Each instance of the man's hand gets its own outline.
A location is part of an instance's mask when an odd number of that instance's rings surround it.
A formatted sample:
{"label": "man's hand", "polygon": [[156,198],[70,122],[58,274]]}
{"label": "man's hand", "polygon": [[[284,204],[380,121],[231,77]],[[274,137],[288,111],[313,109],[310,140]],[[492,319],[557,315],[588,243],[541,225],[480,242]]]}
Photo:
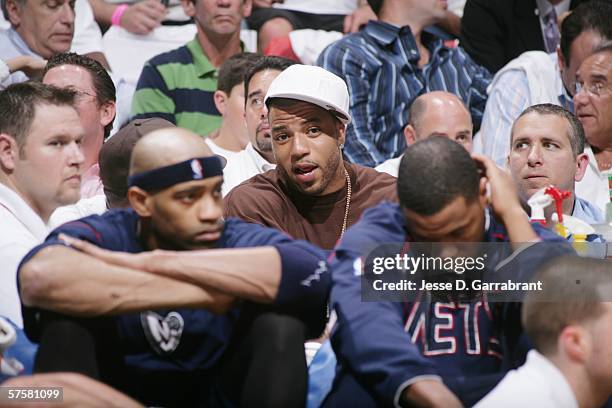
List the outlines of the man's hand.
{"label": "man's hand", "polygon": [[423,380],[416,382],[405,389],[402,394],[401,398],[400,405],[414,407],[429,407],[452,408],[458,408],[463,406],[460,401],[441,381],[431,380]]}
{"label": "man's hand", "polygon": [[352,33],[359,31],[360,27],[368,23],[369,20],[377,20],[377,16],[372,10],[370,6],[366,4],[366,5],[358,7],[352,14],[346,16],[344,20],[344,26],[343,30],[345,34]]}
{"label": "man's hand", "polygon": [[139,253],[135,254],[124,252],[106,250],[88,242],[64,234],[60,234],[59,239],[74,248],[84,253],[110,264],[114,265],[142,271],[148,271],[148,266],[150,266],[153,261],[153,251]]}
{"label": "man's hand", "polygon": [[144,0],[130,6],[121,17],[120,25],[128,31],[135,34],[147,34],[159,26],[167,14],[167,11],[164,5],[158,0]]}
{"label": "man's hand", "polygon": [[6,61],[10,73],[18,71],[22,71],[31,79],[39,79],[42,75],[43,70],[46,65],[47,61],[39,58],[24,55],[13,58]]}
{"label": "man's hand", "polygon": [[489,201],[495,214],[499,219],[503,220],[509,215],[514,214],[518,211],[523,211],[519,198],[516,186],[510,174],[500,168],[491,160],[483,155],[473,154],[472,157],[483,171],[482,176],[488,181],[490,189],[490,196]]}

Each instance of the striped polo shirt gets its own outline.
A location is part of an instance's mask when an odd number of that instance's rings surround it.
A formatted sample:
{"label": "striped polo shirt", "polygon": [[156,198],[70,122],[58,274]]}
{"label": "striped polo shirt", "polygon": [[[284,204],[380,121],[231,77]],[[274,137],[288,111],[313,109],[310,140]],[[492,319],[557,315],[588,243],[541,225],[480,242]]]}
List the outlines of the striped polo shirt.
{"label": "striped polo shirt", "polygon": [[216,108],[213,95],[217,88],[217,70],[204,54],[196,38],[184,46],[156,56],[146,63],[141,73],[133,99],[131,113],[132,119],[156,117],[163,118],[183,128],[189,129],[200,135],[206,135],[218,129],[221,123],[221,116]]}

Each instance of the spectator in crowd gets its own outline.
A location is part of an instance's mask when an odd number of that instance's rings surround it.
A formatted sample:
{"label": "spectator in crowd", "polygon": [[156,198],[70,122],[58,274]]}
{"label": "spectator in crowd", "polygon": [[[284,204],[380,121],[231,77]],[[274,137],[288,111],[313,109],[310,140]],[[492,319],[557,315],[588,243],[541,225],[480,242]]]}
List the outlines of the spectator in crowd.
{"label": "spectator in crowd", "polygon": [[[74,0],[74,33],[71,44],[70,51],[87,56],[96,60],[102,64],[105,68],[110,69],[103,50],[102,35],[100,28],[94,19],[92,8],[88,0]],[[0,29],[10,29],[11,24],[8,20],[8,13],[0,13]],[[28,75],[29,79],[33,77]]]}
{"label": "spectator in crowd", "polygon": [[264,406],[295,406],[303,404],[307,380],[303,344],[305,335],[322,332],[329,278],[323,252],[307,243],[294,241],[280,232],[234,219],[222,220],[222,159],[213,155],[201,137],[184,128],[158,129],[139,140],[134,147],[130,169],[128,198],[133,209],[119,209],[66,224],[52,232],[43,244],[32,250],[21,264],[19,279],[28,336],[40,342],[35,368],[37,372],[74,371],[99,379],[149,406],[194,406],[222,404]]}
{"label": "spectator in crowd", "polygon": [[[96,20],[100,25],[106,29],[112,25],[120,26],[130,33],[140,35],[144,35],[148,34],[156,28],[160,26],[170,13],[164,2],[153,0],[148,0],[120,2],[101,0],[89,0]],[[175,14],[181,15],[183,21],[188,20],[181,8],[180,1],[176,0],[166,2],[171,7]]]}
{"label": "spectator in crowd", "polygon": [[196,37],[192,41],[177,49],[158,55],[145,64],[138,81],[132,104],[132,118],[160,117],[203,136],[209,134],[221,126],[221,116],[215,107],[214,94],[217,88],[217,69],[228,58],[241,51],[240,26],[242,19],[251,13],[251,0],[230,0],[222,2],[207,0],[181,0],[186,14],[194,19],[197,29]]}
{"label": "spectator in crowd", "polygon": [[370,0],[369,4],[377,15],[379,21],[370,21],[361,32],[350,35],[331,45],[319,56],[318,65],[338,75],[345,80],[350,90],[350,112],[354,122],[347,129],[345,154],[348,160],[355,163],[373,167],[388,159],[399,156],[405,149],[403,130],[409,119],[409,107],[417,96],[428,91],[441,90],[457,94],[469,107],[475,126],[479,128],[486,101],[486,90],[490,77],[487,70],[475,64],[462,48],[446,46],[441,39],[424,32],[423,28],[439,21],[445,14],[445,3],[440,1],[400,0]]}
{"label": "spectator in crowd", "polygon": [[223,63],[219,69],[217,90],[214,95],[215,106],[222,116],[222,122],[220,128],[207,136],[206,141],[213,152],[228,159],[246,147],[249,142],[249,137],[245,120],[245,89],[244,82],[246,74],[251,67],[261,59],[260,55],[252,53],[241,53],[233,56]]}
{"label": "spectator in crowd", "polygon": [[526,51],[537,50],[555,54],[561,37],[558,26],[558,19],[579,5],[590,0],[467,0],[461,26],[461,42],[465,49],[476,62],[486,67],[491,73],[495,73],[510,61]]}
{"label": "spectator in crowd", "polygon": [[[55,54],[69,51],[74,33],[74,0],[58,0],[53,3],[53,7],[44,2],[23,0],[2,0],[0,4],[3,12],[11,24],[11,29],[0,31],[0,59],[5,60],[24,55],[43,59],[47,59]],[[24,72],[19,71],[10,75],[8,79],[3,83],[5,87],[12,83],[22,82],[28,79]]]}
{"label": "spectator in crowd", "polygon": [[[563,202],[563,213],[571,215],[590,224],[598,224],[604,221],[603,213],[591,203],[575,195],[575,183],[582,179],[588,165],[588,157],[584,152],[585,140],[584,131],[578,119],[571,113],[558,105],[543,104],[530,107],[523,112],[515,122],[511,136],[511,145],[508,163],[512,176],[518,188],[519,195],[524,203],[540,189],[552,185],[562,190],[571,192],[571,196]],[[550,222],[555,209],[552,205],[545,208],[546,221]]]}
{"label": "spectator in crowd", "polygon": [[59,89],[37,83],[27,82],[12,85],[0,93],[0,256],[2,262],[0,269],[0,315],[7,317],[20,327],[23,326],[16,284],[17,266],[25,254],[44,239],[48,232],[45,226],[51,214],[57,207],[73,203],[79,199],[80,177],[84,160],[80,147],[84,134],[75,106],[75,95],[73,91]]}
{"label": "spectator in crowd", "polygon": [[576,8],[562,23],[560,46],[556,54],[548,54],[539,51],[527,52],[511,62],[496,74],[488,90],[489,95],[480,132],[474,139],[474,151],[485,155],[492,159],[497,165],[502,166],[506,164],[510,146],[509,140],[512,126],[517,117],[528,107],[537,104],[550,103],[559,105],[570,111],[574,111],[571,97],[574,92],[575,73],[582,62],[596,47],[605,41],[612,39],[612,4],[600,1],[593,0]]}
{"label": "spectator in crowd", "polygon": [[263,58],[247,71],[245,79],[245,118],[248,135],[250,141],[243,150],[229,159],[224,171],[224,182],[222,192],[225,197],[234,187],[246,180],[258,174],[263,173],[274,168],[276,163],[272,149],[270,129],[267,112],[264,106],[264,98],[272,81],[284,70],[295,63],[290,60],[280,57],[268,56]]}
{"label": "spectator in crowd", "polygon": [[396,184],[394,178],[369,168],[347,163],[343,159],[342,150],[345,139],[346,126],[350,123],[348,90],[343,80],[318,66],[293,65],[278,75],[268,90],[265,101],[270,122],[272,146],[277,163],[277,168],[253,177],[235,188],[226,196],[225,216],[238,216],[244,220],[276,228],[297,239],[305,239],[327,250],[331,249],[349,226],[356,222],[365,210],[381,201],[396,199]]}
{"label": "spectator in crowd", "polygon": [[[157,129],[169,128],[176,127],[171,123],[161,118],[150,118],[146,119],[136,119],[125,125],[102,146],[99,157],[100,169],[100,177],[104,188],[104,192],[106,207],[110,209],[115,208],[125,208],[129,207],[129,202],[127,197],[128,187],[128,179],[131,155],[135,144],[145,135]],[[88,214],[83,214],[80,218]]]}
{"label": "spectator in crowd", "polygon": [[99,175],[98,156],[104,140],[109,137],[115,116],[116,93],[114,83],[105,68],[98,62],[90,58],[73,53],[61,53],[50,58],[45,68],[42,79],[43,83],[53,85],[58,87],[74,89],[77,93],[77,101],[76,108],[86,135],[82,142],[82,148],[85,159],[83,166],[84,172],[82,176],[81,193],[81,198],[89,198],[103,193]]}
{"label": "spectator in crowd", "polygon": [[[444,137],[432,137],[415,143],[407,149],[400,165],[398,184],[399,204],[383,203],[365,212],[360,221],[349,229],[335,249],[330,266],[332,273],[331,307],[336,312],[338,320],[331,341],[338,363],[333,387],[323,406],[384,406],[411,404],[419,406],[460,406],[459,400],[468,407],[479,400],[502,378],[504,373],[502,344],[507,345],[500,330],[507,320],[506,309],[489,306],[486,295],[463,296],[457,302],[457,291],[423,291],[409,302],[394,302],[387,300],[364,302],[362,285],[367,285],[367,276],[362,277],[369,252],[383,243],[395,243],[405,251],[409,242],[494,242],[505,249],[487,259],[487,265],[499,276],[512,276],[512,280],[529,282],[533,271],[550,257],[571,251],[568,244],[554,233],[538,225],[531,225],[522,209],[511,178],[483,156],[471,157],[464,148]],[[512,249],[501,242],[532,244]],[[457,271],[451,270],[449,280],[453,281]],[[488,180],[491,193],[488,199],[486,184]],[[417,271],[423,277],[424,266]]]}
{"label": "spectator in crowd", "polygon": [[576,186],[577,194],[595,204],[605,213],[607,204],[611,201],[609,190],[608,178],[612,171],[612,43],[607,43],[584,61],[577,72],[576,81],[576,93],[574,100],[576,115],[583,125],[587,142],[586,152],[589,159],[589,163],[584,177]]}
{"label": "spectator in crowd", "polygon": [[544,408],[563,407],[602,407],[612,394],[612,359],[609,352],[609,339],[612,328],[612,303],[609,296],[612,285],[612,276],[609,261],[575,257],[560,257],[548,265],[533,279],[541,282],[543,290],[530,292],[526,296],[523,304],[522,317],[524,328],[535,348],[529,352],[525,365],[508,373],[493,391],[477,404],[478,408],[493,407],[535,406]]}
{"label": "spectator in crowd", "polygon": [[376,19],[376,16],[365,0],[288,0],[284,1],[270,0],[254,0],[254,10],[247,20],[250,28],[258,31],[259,48],[262,52],[266,50],[271,40],[285,37],[293,30],[310,29],[351,33],[356,32],[371,19]]}
{"label": "spectator in crowd", "polygon": [[[472,150],[472,137],[473,125],[469,111],[461,99],[452,93],[441,91],[433,91],[421,95],[415,99],[410,108],[409,115],[409,122],[404,129],[404,135],[407,147],[419,140],[434,136],[443,136],[462,144],[470,154]],[[387,173],[393,176],[397,177],[402,156],[388,160],[376,167],[376,170]]]}

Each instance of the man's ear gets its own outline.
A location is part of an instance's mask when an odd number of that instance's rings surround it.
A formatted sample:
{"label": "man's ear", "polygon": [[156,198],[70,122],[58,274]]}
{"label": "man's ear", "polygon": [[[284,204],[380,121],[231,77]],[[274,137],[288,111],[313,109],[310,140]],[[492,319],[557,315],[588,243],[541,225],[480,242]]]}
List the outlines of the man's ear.
{"label": "man's ear", "polygon": [[11,173],[14,170],[19,148],[14,138],[8,134],[0,133],[0,165],[3,171]]}
{"label": "man's ear", "polygon": [[589,355],[592,351],[592,347],[591,336],[585,328],[575,325],[571,325],[564,328],[559,335],[557,342],[558,354],[564,355],[573,362],[582,364],[588,359]]}
{"label": "man's ear", "polygon": [[128,189],[127,197],[130,205],[134,210],[140,217],[151,217],[151,212],[150,208],[152,204],[151,200],[151,196],[145,191],[138,187],[132,187]]}
{"label": "man's ear", "polygon": [[5,16],[8,21],[16,28],[20,26],[23,7],[17,0],[6,0],[6,10],[9,15]]}
{"label": "man's ear", "polygon": [[244,0],[242,15],[243,15],[243,18],[246,18],[250,16],[252,11],[252,7],[253,5],[252,0]]}
{"label": "man's ear", "polygon": [[337,120],[336,122],[336,126],[338,138],[338,145],[340,145],[344,146],[346,139],[346,127],[341,121]]}
{"label": "man's ear", "polygon": [[563,72],[567,67],[565,59],[561,51],[561,47],[557,47],[556,51],[557,55],[557,60],[560,71],[561,72]]}
{"label": "man's ear", "polygon": [[482,207],[485,208],[489,206],[490,204],[490,198],[488,192],[488,180],[485,176],[480,178],[479,187],[479,201]]}
{"label": "man's ear", "polygon": [[101,117],[100,122],[103,127],[105,127],[115,119],[116,111],[116,103],[111,100],[103,104],[101,108]]}
{"label": "man's ear", "polygon": [[575,182],[577,182],[581,181],[585,174],[588,166],[589,161],[589,157],[586,153],[582,153],[577,156],[576,161],[576,165]]}
{"label": "man's ear", "polygon": [[406,145],[409,146],[415,143],[417,139],[416,134],[415,128],[410,124],[407,124],[404,128],[403,132],[405,137]]}
{"label": "man's ear", "polygon": [[186,15],[193,18],[196,12],[195,3],[196,0],[181,0],[181,4],[184,11]]}
{"label": "man's ear", "polygon": [[217,90],[214,94],[214,102],[218,111],[220,112],[222,116],[224,115],[227,109],[226,108],[227,101],[230,97],[223,91]]}

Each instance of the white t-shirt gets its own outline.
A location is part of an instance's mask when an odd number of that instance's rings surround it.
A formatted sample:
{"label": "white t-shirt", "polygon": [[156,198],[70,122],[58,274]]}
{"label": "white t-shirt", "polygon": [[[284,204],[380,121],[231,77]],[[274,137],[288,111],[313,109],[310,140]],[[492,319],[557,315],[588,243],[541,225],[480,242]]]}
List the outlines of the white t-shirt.
{"label": "white t-shirt", "polygon": [[386,161],[375,167],[375,170],[389,174],[397,178],[399,170],[400,163],[403,156],[403,154],[398,157],[386,160]]}
{"label": "white t-shirt", "polygon": [[222,195],[224,196],[228,194],[230,190],[244,181],[258,174],[274,169],[276,165],[269,162],[258,153],[253,147],[250,142],[246,148],[229,159],[224,169],[224,182],[222,188]]}
{"label": "white t-shirt", "polygon": [[273,7],[281,9],[285,9],[314,14],[339,14],[344,15],[351,14],[358,6],[357,0],[286,0],[282,3],[274,3]]}
{"label": "white t-shirt", "polygon": [[20,300],[17,289],[16,276],[17,269],[23,257],[35,246],[41,243],[48,233],[47,228],[42,220],[26,202],[13,190],[0,183],[0,309],[0,316],[7,317],[13,321],[18,327],[23,327],[21,312]]}
{"label": "white t-shirt", "polygon": [[106,205],[106,196],[102,194],[87,198],[83,198],[74,204],[60,207],[55,210],[49,218],[48,227],[51,230],[65,223],[95,214],[102,214],[107,210]]}
{"label": "white t-shirt", "polygon": [[228,160],[241,152],[239,152],[228,150],[218,146],[212,139],[206,137],[205,141],[210,148],[214,154],[221,156]]}
{"label": "white t-shirt", "polygon": [[535,350],[530,350],[525,364],[517,369],[509,372],[495,388],[473,407],[478,408],[504,408],[527,407],[550,408],[578,408],[578,404],[571,388],[561,371],[547,359]]}

